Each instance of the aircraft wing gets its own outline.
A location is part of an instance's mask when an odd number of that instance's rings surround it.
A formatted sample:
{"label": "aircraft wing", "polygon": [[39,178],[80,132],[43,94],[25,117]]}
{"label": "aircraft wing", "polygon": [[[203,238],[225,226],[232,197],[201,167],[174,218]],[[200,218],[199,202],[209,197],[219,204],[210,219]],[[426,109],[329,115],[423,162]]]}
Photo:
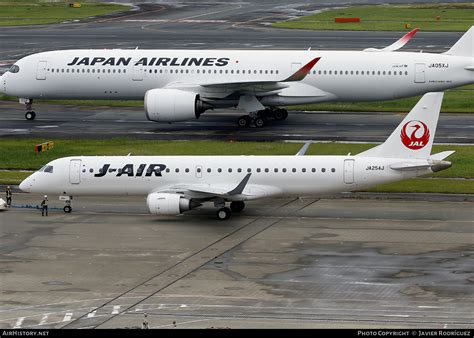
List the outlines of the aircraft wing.
{"label": "aircraft wing", "polygon": [[[196,84],[192,84],[180,82],[169,83],[165,88],[171,88],[194,91],[199,93],[204,98],[217,99],[221,99],[232,95],[236,95],[240,96],[244,95],[263,96],[273,95],[279,93],[283,90],[294,87],[296,82],[303,80],[310,72],[316,63],[322,58],[316,57],[310,61],[294,73],[288,77],[273,81],[253,81],[205,82]],[[322,91],[314,88],[317,94],[324,95]]]}
{"label": "aircraft wing", "polygon": [[391,52],[399,49],[403,47],[419,30],[419,28],[414,29],[392,44],[386,47],[381,49],[375,48],[370,48],[364,49],[364,51],[369,52]]}
{"label": "aircraft wing", "polygon": [[172,185],[155,192],[164,193],[174,193],[183,195],[189,198],[203,201],[218,198],[222,198],[229,201],[236,200],[248,200],[271,196],[280,193],[280,189],[276,187],[263,185],[249,184],[248,183],[252,174],[248,173],[239,184],[223,183],[209,184],[191,183],[187,184],[187,183]]}

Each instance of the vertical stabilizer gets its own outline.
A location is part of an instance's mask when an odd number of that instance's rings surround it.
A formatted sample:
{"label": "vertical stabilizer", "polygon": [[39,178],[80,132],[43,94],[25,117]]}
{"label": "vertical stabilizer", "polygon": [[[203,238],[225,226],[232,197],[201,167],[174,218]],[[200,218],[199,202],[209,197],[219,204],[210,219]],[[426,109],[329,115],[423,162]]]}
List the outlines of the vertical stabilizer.
{"label": "vertical stabilizer", "polygon": [[357,155],[367,157],[406,158],[414,158],[425,159],[430,156],[439,116],[443,97],[443,92],[434,92],[425,94],[384,143]]}
{"label": "vertical stabilizer", "polygon": [[452,47],[446,52],[442,54],[457,56],[474,57],[474,26],[471,27]]}

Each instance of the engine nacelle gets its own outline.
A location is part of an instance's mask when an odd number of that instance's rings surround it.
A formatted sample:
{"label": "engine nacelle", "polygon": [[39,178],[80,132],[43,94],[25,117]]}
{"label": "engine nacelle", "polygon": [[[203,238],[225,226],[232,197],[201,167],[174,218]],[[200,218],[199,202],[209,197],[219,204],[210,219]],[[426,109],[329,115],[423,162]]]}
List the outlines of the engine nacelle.
{"label": "engine nacelle", "polygon": [[175,89],[152,89],[145,92],[144,106],[147,119],[151,121],[160,122],[174,122],[185,121],[198,118],[205,110],[210,108],[210,106],[200,100],[199,94],[191,92]]}
{"label": "engine nacelle", "polygon": [[201,204],[188,199],[182,196],[177,194],[165,193],[150,193],[147,198],[147,205],[150,213],[154,215],[178,215],[185,211],[191,210],[191,209],[201,205]]}

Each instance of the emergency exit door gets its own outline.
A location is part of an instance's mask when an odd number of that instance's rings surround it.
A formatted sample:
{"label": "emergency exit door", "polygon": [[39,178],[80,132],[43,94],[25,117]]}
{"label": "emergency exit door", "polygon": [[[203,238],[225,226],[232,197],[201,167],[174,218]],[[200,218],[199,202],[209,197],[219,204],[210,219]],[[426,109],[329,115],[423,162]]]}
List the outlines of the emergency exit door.
{"label": "emergency exit door", "polygon": [[80,182],[80,176],[81,164],[81,160],[73,159],[74,160],[70,160],[69,177],[70,183],[73,184],[79,184]]}
{"label": "emergency exit door", "polygon": [[350,159],[344,161],[344,182],[347,184],[353,184],[354,182],[354,160]]}
{"label": "emergency exit door", "polygon": [[39,61],[37,66],[36,79],[39,80],[45,80],[46,78],[46,73],[47,61]]}

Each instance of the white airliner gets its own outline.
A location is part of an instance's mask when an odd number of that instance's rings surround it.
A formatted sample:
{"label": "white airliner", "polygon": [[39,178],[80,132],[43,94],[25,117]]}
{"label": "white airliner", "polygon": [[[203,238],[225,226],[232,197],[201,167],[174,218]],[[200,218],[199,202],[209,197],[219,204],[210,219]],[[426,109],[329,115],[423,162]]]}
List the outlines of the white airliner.
{"label": "white airliner", "polygon": [[0,79],[0,92],[21,98],[19,102],[26,103],[26,119],[33,120],[36,115],[32,108],[32,100],[36,98],[61,99],[144,99],[146,117],[151,121],[162,122],[172,122],[196,119],[207,109],[237,107],[249,113],[238,118],[238,125],[244,127],[253,123],[258,127],[264,126],[268,116],[279,120],[287,118],[287,111],[277,107],[281,106],[333,101],[368,101],[389,100],[423,94],[432,91],[441,91],[463,85],[474,83],[474,25],[446,52],[441,54],[406,52],[393,52],[406,44],[418,29],[412,31],[393,44],[383,49],[368,48],[363,51],[227,50],[66,50],[38,53],[23,58],[15,63]]}
{"label": "white airliner", "polygon": [[[176,215],[199,206],[205,202],[213,202],[218,209],[217,214],[218,219],[228,219],[232,212],[243,211],[245,201],[278,196],[311,196],[364,189],[382,183],[391,182],[427,174],[449,168],[451,163],[443,160],[454,152],[452,150],[430,155],[442,101],[443,93],[427,93],[423,97],[384,143],[354,156],[303,156],[307,146],[294,156],[78,156],[62,158],[52,161],[20,183],[20,190],[28,192],[59,194],[61,198],[83,195],[138,195],[145,196],[150,213],[157,215]],[[71,212],[71,205],[66,205],[64,212]],[[224,205],[230,201],[230,209]]]}

